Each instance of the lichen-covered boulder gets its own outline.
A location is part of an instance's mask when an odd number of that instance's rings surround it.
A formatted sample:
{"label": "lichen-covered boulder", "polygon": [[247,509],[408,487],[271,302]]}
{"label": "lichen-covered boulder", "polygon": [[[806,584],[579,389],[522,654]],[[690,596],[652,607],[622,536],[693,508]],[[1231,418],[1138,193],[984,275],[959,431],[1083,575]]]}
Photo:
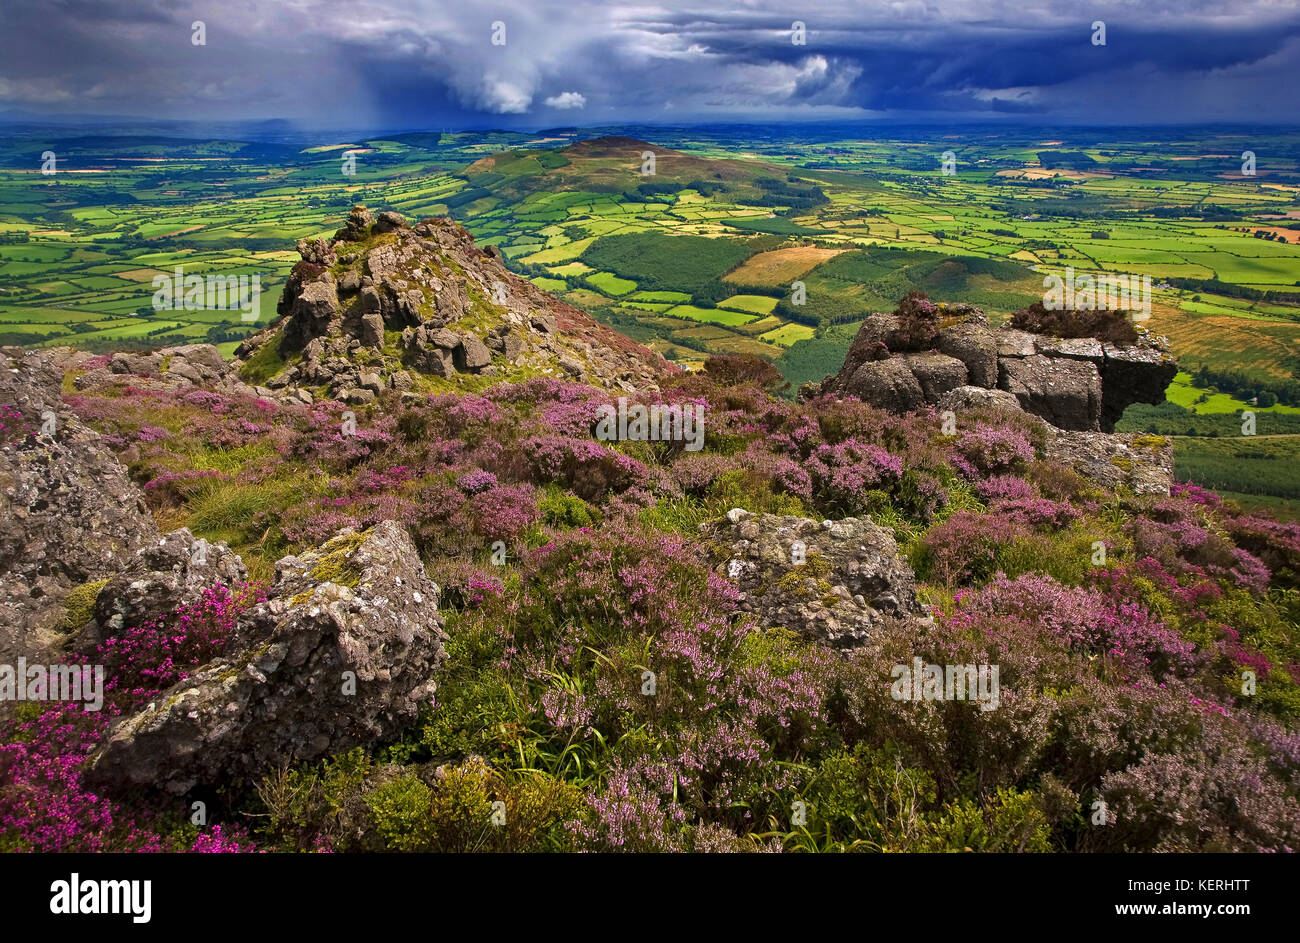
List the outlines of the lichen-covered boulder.
{"label": "lichen-covered boulder", "polygon": [[346,530],[315,551],[281,559],[269,597],[240,616],[223,655],[200,667],[141,711],[122,720],[93,758],[86,777],[105,791],[152,787],[180,795],[200,785],[252,780],[283,764],[310,761],[392,737],[415,718],[420,705],[429,703],[436,687],[434,676],[445,656],[443,622],[438,612],[438,587],[429,579],[405,527],[388,520],[361,534]]}
{"label": "lichen-covered boulder", "polygon": [[1045,458],[1071,467],[1096,487],[1111,491],[1124,487],[1139,495],[1169,495],[1173,480],[1173,457],[1172,440],[1164,436],[1148,434],[1127,434],[1058,430],[1049,430],[1043,449]]}
{"label": "lichen-covered boulder", "polygon": [[491,361],[491,351],[477,336],[467,333],[460,338],[459,344],[454,351],[456,366],[460,369],[475,371],[487,366]]}
{"label": "lichen-covered boulder", "polygon": [[968,369],[962,361],[954,357],[936,353],[916,353],[905,355],[904,361],[912,374],[921,386],[926,402],[934,403],[944,394],[967,383]]}
{"label": "lichen-covered boulder", "polygon": [[853,396],[872,406],[899,413],[911,411],[925,405],[925,394],[923,388],[905,361],[900,358],[864,362],[837,390],[840,394]]}
{"label": "lichen-covered boulder", "polygon": [[715,565],[715,571],[737,585],[741,610],[753,613],[762,627],[784,627],[810,639],[836,647],[858,646],[888,620],[911,618],[925,611],[916,599],[915,576],[901,555],[891,532],[862,517],[820,522],[798,517],[758,514],[735,508],[720,520],[701,524],[700,533]]}
{"label": "lichen-covered boulder", "polygon": [[959,415],[966,410],[975,409],[992,409],[1018,413],[1023,411],[1019,401],[1013,394],[1003,390],[986,388],[973,385],[965,385],[954,388],[943,394],[936,403],[936,410],[940,412],[951,411]]}

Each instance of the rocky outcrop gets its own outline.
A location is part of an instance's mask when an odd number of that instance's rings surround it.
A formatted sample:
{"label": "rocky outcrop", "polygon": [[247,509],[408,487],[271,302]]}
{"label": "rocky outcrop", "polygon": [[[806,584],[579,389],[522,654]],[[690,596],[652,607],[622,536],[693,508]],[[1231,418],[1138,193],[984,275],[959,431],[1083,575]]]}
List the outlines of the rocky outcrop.
{"label": "rocky outcrop", "polygon": [[[657,378],[675,368],[650,350],[599,324],[585,313],[554,298],[508,270],[496,247],[477,248],[469,232],[448,218],[426,218],[411,226],[400,214],[357,206],[332,241],[299,242],[300,261],[293,269],[277,308],[284,320],[243,342],[235,356],[245,362],[272,344],[288,364],[266,383],[279,396],[314,396],[313,391],[359,405],[420,375],[449,381],[473,375],[513,378],[566,375],[593,385],[630,392],[657,389]],[[375,382],[362,381],[368,371]]]}
{"label": "rocky outcrop", "polygon": [[100,436],[77,420],[61,401],[63,370],[56,354],[5,348],[0,351],[4,369],[0,369],[0,661],[41,653],[65,631],[63,602],[69,591],[109,576],[123,568],[140,548],[158,539],[142,495],[111,451],[101,444]]}
{"label": "rocky outcrop", "polygon": [[803,636],[838,648],[861,645],[872,633],[888,621],[916,617],[925,611],[917,602],[914,575],[899,551],[892,533],[864,518],[817,522],[799,517],[752,513],[735,508],[722,519],[700,525],[701,536],[716,565],[715,571],[738,586],[740,609],[754,614],[762,627],[784,627]]}
{"label": "rocky outcrop", "polygon": [[1134,402],[1156,404],[1165,401],[1165,392],[1177,369],[1165,345],[1152,340],[1129,347],[1119,347],[1109,344],[1103,344],[1102,381],[1102,405],[1101,428],[1108,431],[1112,429],[1127,407]]}
{"label": "rocky outcrop", "polygon": [[1059,428],[1074,430],[1096,430],[1100,428],[1102,399],[1101,380],[1096,365],[1087,361],[1052,357],[1036,354],[1024,357],[1004,357],[999,360],[1000,388],[1014,394],[1024,409],[1047,420]]}
{"label": "rocky outcrop", "polygon": [[[1058,428],[1079,431],[1111,431],[1126,408],[1135,402],[1160,403],[1177,369],[1164,341],[1144,334],[1125,348],[1093,338],[1060,338],[1008,328],[993,329],[978,309],[968,305],[939,305],[933,333],[910,330],[896,314],[874,314],[864,321],[838,374],[801,389],[801,396],[849,395],[886,410],[905,412],[925,404],[938,404],[951,390],[968,385],[1012,393],[1025,410],[1045,419]],[[929,349],[917,349],[919,336]]]}
{"label": "rocky outcrop", "polygon": [[429,579],[405,527],[389,520],[360,535],[346,530],[317,550],[279,560],[269,598],[240,615],[224,655],[200,667],[137,714],[123,719],[92,758],[86,778],[107,791],[154,787],[178,795],[199,786],[254,779],[284,764],[317,759],[389,738],[414,719],[420,705],[429,703],[436,687],[433,676],[445,656],[443,623],[438,611],[438,587]]}

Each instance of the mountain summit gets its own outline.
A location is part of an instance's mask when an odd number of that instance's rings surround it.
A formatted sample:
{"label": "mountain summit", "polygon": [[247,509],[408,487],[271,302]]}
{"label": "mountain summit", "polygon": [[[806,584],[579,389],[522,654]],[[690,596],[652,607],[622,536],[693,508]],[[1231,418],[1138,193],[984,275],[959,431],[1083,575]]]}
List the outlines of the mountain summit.
{"label": "mountain summit", "polygon": [[674,369],[658,354],[603,326],[575,307],[560,301],[508,270],[497,247],[478,248],[465,228],[447,218],[426,218],[411,226],[400,214],[357,206],[331,240],[299,241],[301,260],[292,271],[278,306],[281,321],[246,341],[236,352],[245,379],[276,389],[297,387],[305,401],[322,395],[355,404],[369,402],[386,389],[422,392],[473,390],[496,380],[518,380],[538,376],[565,376],[603,388],[628,392],[657,389],[656,380]]}

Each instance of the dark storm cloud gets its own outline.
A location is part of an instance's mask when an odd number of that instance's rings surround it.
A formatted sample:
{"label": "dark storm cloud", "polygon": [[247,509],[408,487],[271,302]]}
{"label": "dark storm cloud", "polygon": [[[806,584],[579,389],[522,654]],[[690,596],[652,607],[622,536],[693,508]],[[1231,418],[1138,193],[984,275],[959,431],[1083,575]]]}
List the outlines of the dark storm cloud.
{"label": "dark storm cloud", "polygon": [[[727,11],[701,4],[604,2],[600,0],[500,0],[487,7],[443,0],[295,0],[286,3],[240,0],[7,1],[0,8],[0,109],[222,119],[281,117],[334,126],[495,124],[520,126],[709,118],[964,117],[1022,114],[1063,121],[1295,121],[1293,78],[1300,63],[1300,10],[1269,2],[1098,2],[1086,6],[1062,0],[861,3],[838,0],[809,6],[754,0]],[[807,25],[807,44],[792,45],[789,30],[796,19]],[[1106,21],[1107,45],[1090,43],[1092,20]],[[191,23],[205,23],[207,45],[191,44]],[[506,45],[492,45],[492,22],[505,22]]]}

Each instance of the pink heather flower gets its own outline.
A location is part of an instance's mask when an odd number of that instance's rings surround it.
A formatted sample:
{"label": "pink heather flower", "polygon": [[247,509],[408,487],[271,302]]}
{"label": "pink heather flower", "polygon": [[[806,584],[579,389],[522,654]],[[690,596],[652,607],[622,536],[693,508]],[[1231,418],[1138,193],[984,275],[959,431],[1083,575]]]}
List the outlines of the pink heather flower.
{"label": "pink heather flower", "polygon": [[[54,703],[34,720],[17,724],[18,738],[0,747],[0,832],[9,848],[41,852],[78,851],[163,851],[161,838],[123,814],[114,802],[90,792],[81,781],[84,761],[109,732],[115,720],[186,676],[186,670],[207,660],[220,651],[240,611],[265,598],[259,587],[251,583],[232,590],[217,583],[192,604],[180,607],[164,625],[129,626],[120,637],[107,639],[91,660],[105,665],[105,704],[100,712],[85,712],[74,702]],[[209,834],[200,836],[192,851],[254,850],[246,835],[234,836],[214,826]]]}
{"label": "pink heather flower", "polygon": [[159,427],[146,425],[141,427],[138,433],[139,440],[146,443],[159,441],[170,437],[170,433],[166,429]]}
{"label": "pink heather flower", "polygon": [[962,474],[971,479],[1005,473],[1021,467],[1034,458],[1034,450],[1028,439],[1021,433],[1013,429],[980,423],[972,430],[962,431],[950,454],[950,461]]}
{"label": "pink heather flower", "polygon": [[461,430],[473,424],[488,424],[499,419],[500,414],[496,406],[491,400],[471,394],[463,394],[450,398],[454,400],[446,411],[446,415],[454,430]]}
{"label": "pink heather flower", "polygon": [[1022,478],[1010,475],[998,475],[975,482],[974,489],[979,498],[989,504],[1001,501],[1028,501],[1037,496],[1033,486]]}
{"label": "pink heather flower", "polygon": [[1048,529],[1054,531],[1062,529],[1082,517],[1082,513],[1068,503],[1054,501],[1046,498],[1030,497],[1032,498],[998,500],[991,502],[990,513],[1033,529]]}
{"label": "pink heather flower", "polygon": [[256,851],[250,838],[245,834],[241,834],[237,829],[228,827],[223,830],[223,825],[215,824],[205,833],[199,833],[189,850],[195,853],[246,853]]}
{"label": "pink heather flower", "polygon": [[31,426],[26,423],[22,414],[17,408],[7,404],[0,404],[0,441],[16,442],[29,435],[34,431]]}
{"label": "pink heather flower", "polygon": [[541,699],[543,712],[551,725],[558,729],[579,731],[590,726],[594,718],[594,710],[586,696],[568,691],[549,687],[543,694]]}
{"label": "pink heather flower", "polygon": [[1222,500],[1216,493],[1193,484],[1173,483],[1170,490],[1171,496],[1184,499],[1203,506],[1217,507],[1222,504]]}
{"label": "pink heather flower", "polygon": [[828,503],[849,512],[866,510],[866,490],[887,490],[896,485],[902,474],[902,460],[878,446],[860,443],[853,438],[834,445],[823,445],[816,448],[807,461],[807,469],[811,476],[814,490]]}
{"label": "pink heather flower", "polygon": [[181,400],[188,404],[211,410],[224,409],[228,402],[227,397],[217,393],[206,390],[196,389],[182,395]]}
{"label": "pink heather flower", "polygon": [[1000,548],[1030,533],[1030,528],[1023,521],[995,513],[980,514],[966,509],[955,513],[944,521],[930,528],[922,540],[931,573],[948,586],[966,580],[982,580],[992,575]]}
{"label": "pink heather flower", "polygon": [[468,494],[472,495],[495,488],[498,483],[497,475],[485,470],[476,468],[457,478],[456,484],[459,488]]}
{"label": "pink heather flower", "polygon": [[1011,580],[1001,577],[960,600],[955,618],[969,621],[973,617],[982,617],[996,626],[996,617],[1015,617],[1041,631],[1046,631],[1076,650],[1107,655],[1134,671],[1150,671],[1155,674],[1190,672],[1196,665],[1195,646],[1182,638],[1138,603],[1114,601],[1096,590],[1064,586],[1049,576],[1026,574]]}
{"label": "pink heather flower", "polygon": [[537,491],[529,484],[520,484],[493,488],[472,495],[459,512],[469,519],[474,531],[490,539],[512,541],[516,539],[540,519],[541,513],[537,505]]}
{"label": "pink heather flower", "polygon": [[466,605],[472,608],[477,607],[489,598],[500,599],[504,592],[504,582],[499,578],[473,574],[466,584]]}
{"label": "pink heather flower", "polygon": [[413,479],[416,475],[412,469],[404,465],[398,465],[379,471],[364,469],[359,472],[355,480],[355,486],[362,491],[372,493],[388,492],[395,489],[402,484]]}

